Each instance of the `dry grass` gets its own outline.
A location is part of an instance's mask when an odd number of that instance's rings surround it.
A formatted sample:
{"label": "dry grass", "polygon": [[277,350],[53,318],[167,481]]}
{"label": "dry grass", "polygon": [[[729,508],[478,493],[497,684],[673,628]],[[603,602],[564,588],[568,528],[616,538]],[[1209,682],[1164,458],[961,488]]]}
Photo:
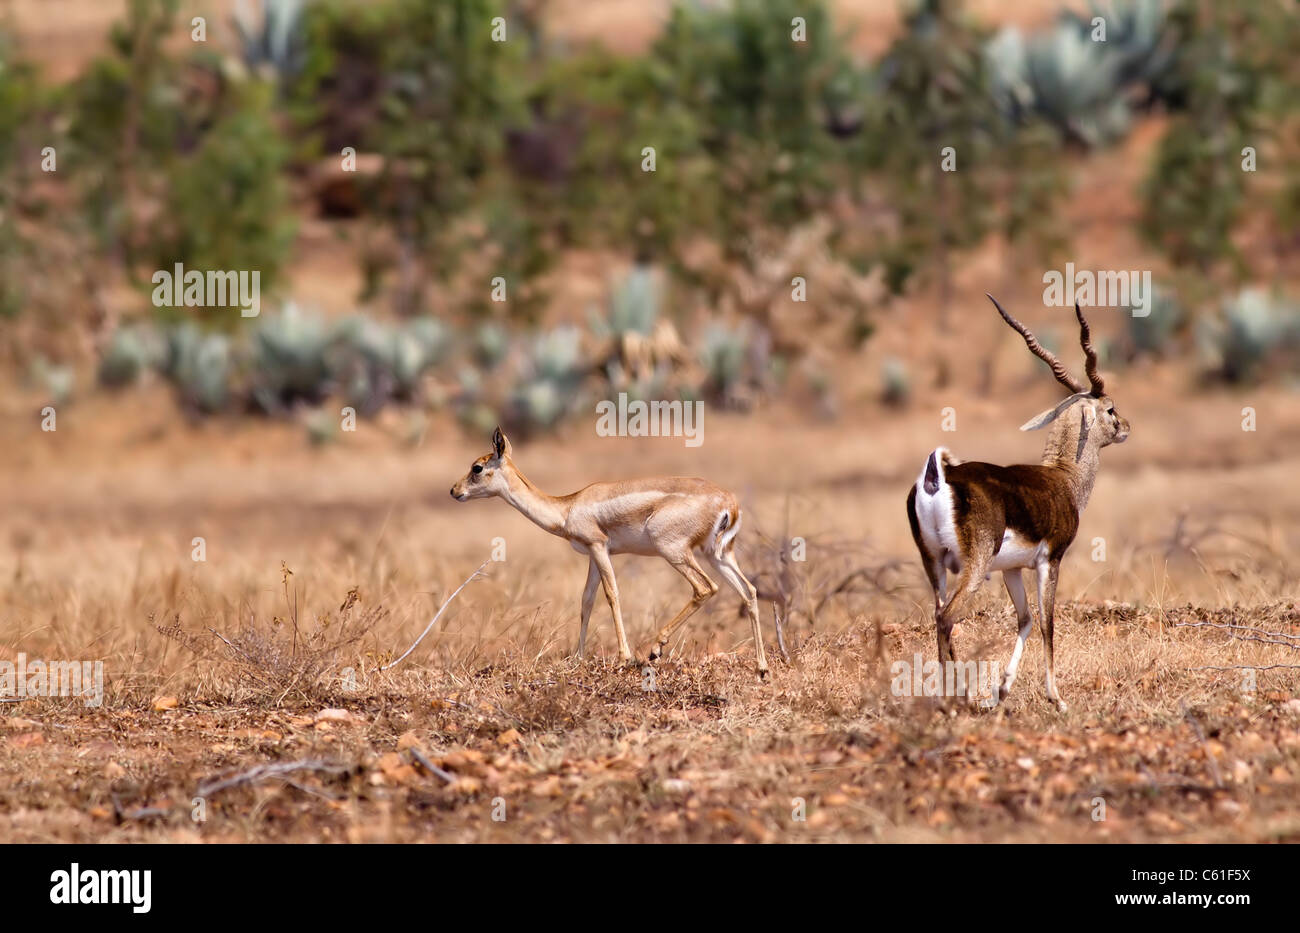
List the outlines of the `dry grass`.
{"label": "dry grass", "polygon": [[[414,454],[373,426],[336,448],[312,452],[289,427],[225,423],[189,428],[141,394],[130,403],[83,400],[49,437],[10,417],[0,533],[10,568],[0,588],[7,615],[0,655],[105,661],[105,706],[90,710],[74,699],[38,699],[0,706],[0,831],[12,840],[887,840],[1276,840],[1300,838],[1300,730],[1294,665],[1300,625],[1294,564],[1300,499],[1286,480],[1300,463],[1293,437],[1300,420],[1285,394],[1261,391],[1252,399],[1270,430],[1243,436],[1231,415],[1240,402],[1170,395],[1134,384],[1125,396],[1135,439],[1107,453],[1099,485],[1063,574],[1057,641],[1058,678],[1071,710],[1059,715],[1043,698],[1040,644],[1031,638],[1014,694],[999,711],[976,711],[890,693],[890,663],[934,652],[929,603],[901,507],[919,457],[934,443],[940,398],[923,397],[909,415],[868,409],[838,425],[807,425],[779,409],[711,422],[707,444],[690,454],[690,469],[735,487],[747,508],[742,558],[769,599],[785,600],[790,660],[759,683],[737,599],[724,593],[684,629],[646,691],[644,674],[614,665],[607,609],[598,605],[592,627],[596,657],[572,659],[583,562],[499,502],[454,504],[445,490],[479,448],[438,427]],[[676,442],[587,439],[576,433],[519,449],[520,466],[545,489],[565,490],[588,478],[680,470],[686,456]],[[628,559],[618,565],[631,638],[644,638],[686,598],[676,574],[657,562]],[[1006,661],[1015,617],[999,585],[989,584],[955,640],[960,657]],[[1032,458],[1004,407],[967,404],[954,446],[970,457]],[[444,597],[482,560],[500,535],[509,558],[465,590],[421,648],[392,672],[377,669],[413,642]],[[234,778],[236,784],[210,792],[206,822],[190,818],[199,786]],[[808,561],[790,561],[788,539],[807,538]],[[1243,689],[1241,665],[1259,666],[1253,693]],[[208,561],[190,560],[195,535],[206,537]],[[1106,538],[1107,560],[1091,561],[1092,538]],[[1106,801],[1106,821],[1092,820],[1097,797]]]}

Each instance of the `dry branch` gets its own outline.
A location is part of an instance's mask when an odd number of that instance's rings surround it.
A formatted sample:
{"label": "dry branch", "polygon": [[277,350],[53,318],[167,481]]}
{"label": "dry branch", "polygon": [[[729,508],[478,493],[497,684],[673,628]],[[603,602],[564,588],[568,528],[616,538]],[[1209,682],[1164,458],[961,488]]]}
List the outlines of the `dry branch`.
{"label": "dry branch", "polygon": [[790,663],[790,656],[785,641],[781,616],[777,603],[772,602],[774,618],[774,626],[777,639],[778,647],[783,659],[787,664]]}
{"label": "dry branch", "polygon": [[424,770],[449,784],[455,783],[456,777],[449,772],[432,763],[418,748],[411,748],[410,753]]}
{"label": "dry branch", "polygon": [[482,563],[468,578],[447,597],[425,629],[410,647],[400,656],[391,662],[378,668],[379,671],[385,671],[395,666],[411,654],[434,626],[447,607],[461,591],[475,579],[481,575],[484,568],[490,560],[490,558]]}
{"label": "dry branch", "polygon": [[[1300,640],[1300,636],[1277,632],[1263,631],[1252,627],[1225,623],[1201,622],[1191,623],[1172,623],[1170,627],[1200,628],[1205,627],[1229,630],[1233,639],[1238,640],[1250,641],[1286,647],[1292,650],[1300,650],[1300,643],[1277,639],[1295,639]],[[1256,634],[1250,635],[1237,635],[1236,631],[1248,631]],[[1259,636],[1272,636],[1267,638]]]}
{"label": "dry branch", "polygon": [[249,770],[230,776],[200,783],[196,794],[201,797],[209,797],[217,792],[247,783],[252,783],[268,777],[274,777],[301,771],[323,771],[336,774],[348,771],[348,766],[335,762],[331,762],[320,759],[306,759],[290,762],[276,762],[257,766]]}

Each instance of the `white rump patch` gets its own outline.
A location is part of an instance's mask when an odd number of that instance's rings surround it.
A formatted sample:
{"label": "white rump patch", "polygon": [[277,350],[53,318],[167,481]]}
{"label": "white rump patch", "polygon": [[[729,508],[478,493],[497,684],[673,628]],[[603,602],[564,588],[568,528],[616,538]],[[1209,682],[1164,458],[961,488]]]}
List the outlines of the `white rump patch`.
{"label": "white rump patch", "polygon": [[959,572],[959,549],[955,526],[952,491],[946,482],[944,457],[948,452],[943,448],[939,448],[931,455],[935,458],[938,470],[939,489],[932,495],[925,491],[925,478],[929,457],[917,477],[915,507],[921,537],[927,551],[935,559],[945,558],[945,564],[952,572]]}

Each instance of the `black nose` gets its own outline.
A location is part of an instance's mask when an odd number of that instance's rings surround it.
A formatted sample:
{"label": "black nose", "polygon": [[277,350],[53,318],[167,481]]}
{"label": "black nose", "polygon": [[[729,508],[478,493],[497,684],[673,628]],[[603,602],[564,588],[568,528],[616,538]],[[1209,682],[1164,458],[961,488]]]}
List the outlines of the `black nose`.
{"label": "black nose", "polygon": [[454,486],[450,491],[450,495],[455,498],[455,491]]}

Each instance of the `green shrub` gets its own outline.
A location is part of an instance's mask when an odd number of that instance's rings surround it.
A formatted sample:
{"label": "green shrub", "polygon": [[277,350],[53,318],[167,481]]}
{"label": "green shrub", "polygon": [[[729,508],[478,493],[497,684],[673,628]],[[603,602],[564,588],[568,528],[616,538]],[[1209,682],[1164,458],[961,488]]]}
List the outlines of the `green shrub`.
{"label": "green shrub", "polygon": [[[263,295],[273,288],[294,235],[287,186],[283,173],[288,153],[270,112],[269,87],[253,83],[245,85],[244,105],[216,122],[193,153],[169,161],[163,218],[152,234],[151,255],[158,268],[169,269],[178,261],[188,269],[258,271]],[[237,299],[230,299],[227,309],[237,308]],[[224,316],[232,324],[239,319],[237,315]]]}

